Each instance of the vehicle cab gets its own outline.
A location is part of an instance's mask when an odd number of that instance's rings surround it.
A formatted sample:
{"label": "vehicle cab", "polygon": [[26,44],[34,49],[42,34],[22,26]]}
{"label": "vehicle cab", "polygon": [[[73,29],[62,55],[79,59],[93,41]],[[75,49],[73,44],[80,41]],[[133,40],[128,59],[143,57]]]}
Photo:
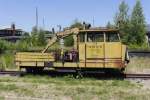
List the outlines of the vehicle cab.
{"label": "vehicle cab", "polygon": [[122,44],[120,38],[119,31],[114,29],[90,29],[86,30],[80,30],[77,37],[78,39],[78,48],[77,46],[79,53],[79,62],[80,67],[93,68],[116,68],[121,69],[125,67],[125,60],[126,50],[126,46]]}

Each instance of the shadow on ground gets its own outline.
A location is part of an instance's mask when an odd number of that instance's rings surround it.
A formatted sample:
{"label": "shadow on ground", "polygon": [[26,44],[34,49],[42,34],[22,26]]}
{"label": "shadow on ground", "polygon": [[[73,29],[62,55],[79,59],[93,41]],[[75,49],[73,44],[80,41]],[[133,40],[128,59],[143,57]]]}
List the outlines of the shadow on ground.
{"label": "shadow on ground", "polygon": [[125,77],[123,73],[118,72],[114,71],[109,72],[105,73],[107,72],[85,72],[87,71],[81,72],[75,72],[61,71],[57,71],[45,70],[41,72],[28,73],[24,72],[23,72],[19,75],[22,77],[28,75],[36,75],[43,76],[58,77],[70,77],[78,79],[83,78],[93,78],[103,80],[111,80],[113,79],[124,80],[124,76]]}

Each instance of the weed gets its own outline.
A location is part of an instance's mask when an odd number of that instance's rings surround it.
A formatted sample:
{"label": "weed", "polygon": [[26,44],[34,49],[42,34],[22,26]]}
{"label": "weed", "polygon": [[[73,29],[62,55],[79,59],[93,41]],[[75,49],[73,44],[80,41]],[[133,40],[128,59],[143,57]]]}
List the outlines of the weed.
{"label": "weed", "polygon": [[16,69],[14,62],[14,54],[9,52],[5,53],[0,56],[1,64],[1,68],[4,69]]}
{"label": "weed", "polygon": [[16,85],[14,84],[6,84],[0,83],[0,91],[10,91],[18,89]]}
{"label": "weed", "polygon": [[0,95],[0,100],[5,100],[5,98],[1,96]]}
{"label": "weed", "polygon": [[[36,97],[43,98],[49,98],[49,97],[58,99],[63,98],[69,98],[77,100],[84,99],[88,100],[95,99],[100,99],[104,100],[113,99],[122,100],[131,99],[135,99],[139,100],[143,98],[145,99],[149,97],[150,92],[149,90],[144,91],[146,92],[141,91],[142,87],[139,87],[139,84],[134,84],[126,80],[100,80],[88,78],[83,79],[79,79],[71,78],[70,76],[62,77],[55,77],[57,78],[46,76],[38,76],[40,75],[35,76],[31,75],[28,75],[24,77],[14,77],[8,77],[0,78],[0,92],[2,92],[11,93],[11,92],[18,96]],[[11,80],[15,80],[13,81],[11,83]],[[148,97],[143,97],[147,95]],[[139,91],[140,92],[135,92],[135,91]],[[138,96],[138,98],[135,97]]]}

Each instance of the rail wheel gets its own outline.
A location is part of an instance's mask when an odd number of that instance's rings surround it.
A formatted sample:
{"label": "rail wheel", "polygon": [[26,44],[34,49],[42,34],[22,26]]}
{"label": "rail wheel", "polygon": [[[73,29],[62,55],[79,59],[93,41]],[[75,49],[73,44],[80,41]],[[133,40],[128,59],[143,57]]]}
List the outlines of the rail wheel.
{"label": "rail wheel", "polygon": [[76,78],[82,78],[83,76],[83,72],[80,70],[76,70]]}
{"label": "rail wheel", "polygon": [[26,72],[29,73],[41,73],[43,71],[44,67],[36,68],[38,67],[34,68],[26,68]]}
{"label": "rail wheel", "polygon": [[[113,76],[117,76],[122,74],[122,71],[117,69],[106,69],[105,72],[106,75]],[[122,70],[124,70],[123,68]]]}
{"label": "rail wheel", "polygon": [[34,71],[36,73],[42,73],[42,72],[44,68],[43,67],[41,68],[35,68]]}
{"label": "rail wheel", "polygon": [[27,73],[32,73],[33,72],[33,68],[25,68]]}
{"label": "rail wheel", "polygon": [[121,68],[120,72],[121,70],[122,74],[125,70],[125,68]]}

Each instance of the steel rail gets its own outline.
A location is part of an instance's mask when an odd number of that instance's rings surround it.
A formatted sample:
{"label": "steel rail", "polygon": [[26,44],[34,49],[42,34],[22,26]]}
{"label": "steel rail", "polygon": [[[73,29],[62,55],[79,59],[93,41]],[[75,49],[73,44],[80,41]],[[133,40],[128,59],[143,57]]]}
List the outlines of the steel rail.
{"label": "steel rail", "polygon": [[124,77],[128,79],[130,78],[131,79],[150,79],[150,74],[125,74],[125,76]]}
{"label": "steel rail", "polygon": [[21,72],[19,71],[0,71],[0,75],[9,75],[13,76],[20,75]]}

